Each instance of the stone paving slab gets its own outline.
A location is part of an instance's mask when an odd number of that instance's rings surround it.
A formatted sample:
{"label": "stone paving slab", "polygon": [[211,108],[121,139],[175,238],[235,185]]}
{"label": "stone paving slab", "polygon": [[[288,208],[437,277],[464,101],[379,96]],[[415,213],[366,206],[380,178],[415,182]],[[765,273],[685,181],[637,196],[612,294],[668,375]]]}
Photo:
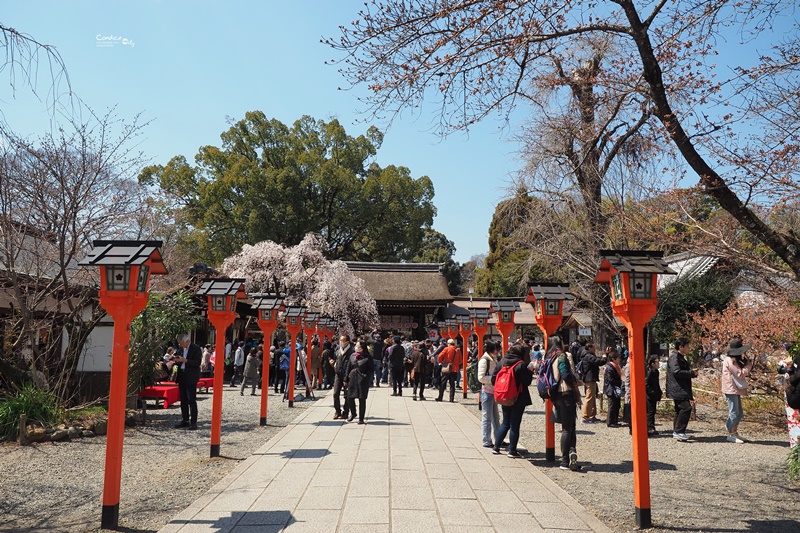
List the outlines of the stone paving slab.
{"label": "stone paving slab", "polygon": [[325,533],[499,533],[569,531],[611,533],[609,529],[527,460],[496,456],[481,445],[479,420],[457,403],[412,400],[411,396],[391,397],[386,387],[370,390],[365,425],[332,420],[332,399],[322,397],[165,526],[159,533],[300,533],[304,532]]}

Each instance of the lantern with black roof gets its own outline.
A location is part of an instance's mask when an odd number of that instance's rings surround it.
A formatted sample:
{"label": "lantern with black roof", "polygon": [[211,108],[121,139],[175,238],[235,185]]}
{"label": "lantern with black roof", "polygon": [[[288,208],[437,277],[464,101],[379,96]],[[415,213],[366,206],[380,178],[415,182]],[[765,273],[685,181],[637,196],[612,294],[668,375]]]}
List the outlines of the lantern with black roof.
{"label": "lantern with black roof", "polygon": [[285,307],[284,317],[286,328],[290,335],[289,343],[290,347],[290,362],[289,375],[286,379],[288,380],[288,386],[286,389],[288,392],[288,406],[293,408],[294,400],[294,387],[296,370],[297,352],[297,344],[299,341],[299,335],[303,326],[303,321],[306,311],[306,307],[295,305]]}
{"label": "lantern with black roof", "polygon": [[455,341],[455,338],[459,336],[458,331],[458,321],[454,318],[446,318],[445,321],[447,328],[448,339],[449,338]]}
{"label": "lantern with black roof", "polygon": [[[563,309],[565,300],[574,300],[574,296],[570,293],[568,284],[558,283],[532,282],[529,286],[526,302],[533,304],[535,308],[535,320],[544,335],[544,350],[547,351],[549,337],[554,335],[563,322]],[[550,461],[555,461],[555,430],[552,418],[553,403],[548,398],[545,402],[545,431],[546,449],[545,460]]]}
{"label": "lantern with black roof", "polygon": [[478,352],[480,357],[484,352],[484,338],[488,331],[489,327],[489,320],[491,316],[491,312],[490,309],[484,308],[477,308],[469,307],[469,315],[473,322],[473,329],[477,337],[478,343]]}
{"label": "lantern with black roof", "polygon": [[98,266],[100,270],[100,285],[99,296],[100,304],[114,320],[114,326],[108,410],[108,421],[101,521],[101,528],[114,529],[118,526],[126,399],[127,401],[130,330],[131,321],[146,307],[149,297],[148,291],[150,275],[167,274],[160,251],[162,241],[95,240],[87,256],[78,263],[82,266]]}
{"label": "lantern with black roof", "polygon": [[[199,296],[206,296],[208,301],[208,319],[215,328],[215,354],[224,354],[225,338],[226,330],[232,325],[236,318],[236,304],[238,300],[242,300],[247,298],[244,279],[221,278],[205,279],[196,293]],[[215,359],[214,372],[214,381],[212,403],[212,415],[210,449],[210,457],[216,457],[220,456],[221,431],[224,364],[222,356]]]}
{"label": "lantern with black roof", "polygon": [[[272,344],[272,336],[278,325],[279,321],[279,313],[284,309],[283,298],[273,294],[252,294],[253,304],[253,308],[258,312],[258,324],[264,335],[264,344],[265,348],[264,355],[265,360],[262,366],[262,376],[260,416],[260,425],[265,427],[268,407],[268,394],[270,365],[269,362],[269,348]],[[279,358],[279,353],[274,355]]]}
{"label": "lantern with black roof", "polygon": [[635,522],[638,528],[648,528],[652,526],[650,500],[649,462],[646,420],[646,394],[645,389],[646,355],[644,341],[644,328],[656,313],[658,302],[656,291],[658,274],[676,274],[664,261],[662,252],[637,250],[633,251],[601,250],[600,255],[602,260],[595,282],[610,284],[613,314],[627,327],[631,388],[631,421],[634,479]]}
{"label": "lantern with black roof", "polygon": [[521,311],[518,300],[498,300],[491,303],[490,308],[491,313],[496,314],[496,327],[502,336],[502,345],[504,355],[508,350],[509,337],[513,330],[514,326],[514,314]]}
{"label": "lantern with black roof", "polygon": [[441,340],[444,340],[445,335],[447,335],[449,328],[447,322],[443,320],[437,322],[437,327],[439,331],[439,336]]}

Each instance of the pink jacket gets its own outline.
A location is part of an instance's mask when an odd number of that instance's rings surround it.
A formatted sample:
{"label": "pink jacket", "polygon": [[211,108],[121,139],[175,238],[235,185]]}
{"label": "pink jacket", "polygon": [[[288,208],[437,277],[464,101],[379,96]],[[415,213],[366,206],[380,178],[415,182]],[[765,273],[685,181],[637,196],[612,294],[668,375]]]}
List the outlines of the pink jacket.
{"label": "pink jacket", "polygon": [[[743,396],[747,396],[748,392],[746,376],[749,376],[753,361],[749,361],[744,368],[741,367],[734,362],[734,358],[725,356],[723,360],[722,369],[721,388],[723,394],[733,394]],[[737,387],[734,378],[744,384],[743,388]]]}

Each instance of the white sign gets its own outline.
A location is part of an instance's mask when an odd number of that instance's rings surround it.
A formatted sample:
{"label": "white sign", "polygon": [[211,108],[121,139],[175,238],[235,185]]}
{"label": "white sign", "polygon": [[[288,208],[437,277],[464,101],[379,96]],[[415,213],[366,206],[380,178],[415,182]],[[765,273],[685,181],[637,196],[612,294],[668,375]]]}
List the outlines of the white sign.
{"label": "white sign", "polygon": [[590,327],[578,327],[578,335],[582,337],[590,337],[592,334],[592,328]]}

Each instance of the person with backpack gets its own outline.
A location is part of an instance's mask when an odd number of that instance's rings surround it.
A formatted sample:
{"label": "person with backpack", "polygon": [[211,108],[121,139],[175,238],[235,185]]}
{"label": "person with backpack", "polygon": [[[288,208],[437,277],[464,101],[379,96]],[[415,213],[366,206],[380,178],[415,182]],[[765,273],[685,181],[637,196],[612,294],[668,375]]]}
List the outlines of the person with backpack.
{"label": "person with backpack", "polygon": [[477,377],[482,386],[480,395],[482,418],[482,443],[484,447],[494,447],[493,437],[497,432],[499,424],[499,409],[494,400],[494,388],[492,380],[497,364],[496,360],[498,349],[497,345],[491,341],[487,341],[484,345],[484,353],[478,362]]}
{"label": "person with backpack", "polygon": [[495,435],[494,446],[492,450],[494,454],[500,454],[500,445],[509,434],[508,456],[513,458],[521,457],[517,449],[522,418],[526,407],[532,404],[530,393],[528,388],[533,381],[533,374],[529,367],[530,361],[530,346],[519,344],[514,344],[496,367],[492,379],[494,386],[494,400],[502,406],[503,420]]}
{"label": "person with backpack", "polygon": [[[555,409],[556,418],[560,421],[562,429],[560,442],[561,458],[560,468],[564,470],[578,471],[581,467],[577,464],[576,435],[577,407],[582,402],[578,388],[578,379],[573,370],[574,364],[564,350],[561,338],[557,336],[551,336],[548,340],[548,347],[543,366],[552,366],[552,377],[557,385],[553,389],[551,396]],[[547,372],[546,368],[540,372],[540,381],[542,375]]]}

